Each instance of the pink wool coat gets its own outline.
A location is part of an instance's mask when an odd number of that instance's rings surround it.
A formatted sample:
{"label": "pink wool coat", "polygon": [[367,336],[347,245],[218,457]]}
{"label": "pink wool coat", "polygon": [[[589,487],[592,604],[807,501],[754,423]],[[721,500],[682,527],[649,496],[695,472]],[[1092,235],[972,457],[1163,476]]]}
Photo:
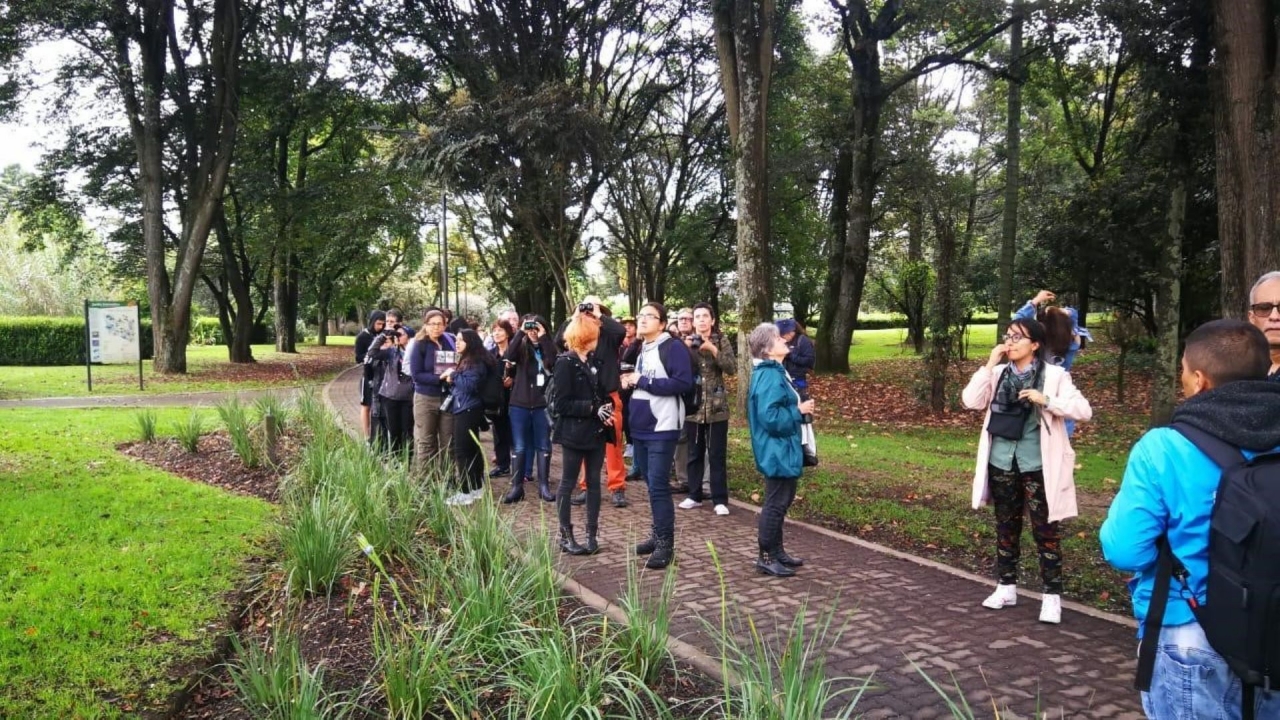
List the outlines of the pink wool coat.
{"label": "pink wool coat", "polygon": [[[1091,406],[1072,382],[1069,373],[1056,366],[1046,364],[1043,391],[1048,399],[1047,405],[1040,409],[1040,438],[1045,490],[1048,507],[1048,521],[1053,522],[1073,517],[1078,514],[1074,482],[1075,454],[1066,431],[1065,420],[1088,421],[1092,416]],[[997,383],[1006,365],[1002,364],[990,369],[984,366],[977,370],[962,393],[962,404],[970,410],[986,410],[979,445],[972,491],[972,507],[976,509],[990,502],[987,474],[992,441],[986,427],[990,419],[990,405],[995,395]]]}

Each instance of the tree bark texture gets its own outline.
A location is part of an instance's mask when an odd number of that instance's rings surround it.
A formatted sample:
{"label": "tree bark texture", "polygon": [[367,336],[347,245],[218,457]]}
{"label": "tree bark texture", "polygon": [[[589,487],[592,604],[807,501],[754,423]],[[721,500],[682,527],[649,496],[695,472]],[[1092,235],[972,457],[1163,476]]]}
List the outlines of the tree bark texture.
{"label": "tree bark texture", "polygon": [[[768,199],[767,110],[772,67],[774,28],[776,8],[774,0],[716,0],[713,9],[716,45],[734,158],[737,220],[737,268],[740,323],[738,337],[739,377],[750,377],[750,355],[746,347],[747,337],[756,325],[773,319],[772,273],[769,264],[770,229]],[[749,383],[738,383],[738,405],[745,406]]]}
{"label": "tree bark texture", "polygon": [[1217,76],[1216,129],[1218,210],[1221,275],[1221,310],[1224,317],[1243,317],[1251,284],[1264,272],[1280,269],[1280,230],[1276,214],[1280,209],[1280,75],[1277,68],[1280,52],[1277,42],[1277,12],[1267,0],[1215,0],[1214,13]]}

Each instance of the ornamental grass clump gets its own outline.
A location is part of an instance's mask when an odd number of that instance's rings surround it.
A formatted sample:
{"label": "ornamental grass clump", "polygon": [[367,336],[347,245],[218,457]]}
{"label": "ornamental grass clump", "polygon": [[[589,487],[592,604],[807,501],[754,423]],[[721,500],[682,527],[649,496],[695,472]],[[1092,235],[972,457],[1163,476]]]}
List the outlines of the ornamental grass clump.
{"label": "ornamental grass clump", "polygon": [[246,468],[257,468],[261,463],[261,453],[258,445],[255,441],[252,424],[247,410],[236,397],[231,397],[216,404],[217,413],[228,434],[234,452]]}
{"label": "ornamental grass clump", "polygon": [[227,664],[232,687],[245,707],[253,717],[268,720],[338,720],[346,716],[349,705],[324,690],[324,666],[310,667],[302,656],[296,637],[286,631],[276,630],[266,646],[252,643],[245,647],[237,637],[232,639],[236,659]]}
{"label": "ornamental grass clump", "polygon": [[148,443],[154,442],[157,432],[157,415],[153,410],[145,409],[136,413],[135,418],[138,426],[141,442]]}
{"label": "ornamental grass clump", "polygon": [[175,427],[175,435],[180,445],[185,452],[195,454],[198,450],[199,441],[204,433],[204,419],[199,410],[193,410],[186,419],[177,423]]}
{"label": "ornamental grass clump", "polygon": [[333,488],[321,487],[309,496],[296,492],[286,500],[282,527],[280,531],[281,561],[290,589],[297,593],[309,595],[331,593],[333,586],[355,557],[353,514],[345,498]]}
{"label": "ornamental grass clump", "polygon": [[625,623],[618,625],[610,640],[623,668],[637,676],[647,685],[655,684],[673,666],[673,658],[668,643],[672,614],[672,603],[675,587],[675,567],[668,567],[661,585],[656,592],[647,592],[639,579],[638,563],[627,563],[627,587],[617,602],[626,617]]}

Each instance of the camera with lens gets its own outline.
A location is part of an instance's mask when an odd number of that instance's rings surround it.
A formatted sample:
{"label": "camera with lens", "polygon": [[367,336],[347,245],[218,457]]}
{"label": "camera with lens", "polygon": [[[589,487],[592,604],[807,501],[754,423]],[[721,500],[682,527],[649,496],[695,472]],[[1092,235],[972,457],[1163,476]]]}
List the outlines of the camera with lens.
{"label": "camera with lens", "polygon": [[621,374],[628,374],[634,372],[636,368],[634,364],[628,363],[621,363],[619,367]]}
{"label": "camera with lens", "polygon": [[689,346],[692,350],[697,351],[700,349],[704,341],[700,335],[695,334],[690,337],[689,342]]}
{"label": "camera with lens", "polygon": [[595,305],[589,302],[585,302],[578,305],[578,312],[583,313],[593,313],[595,310]]}
{"label": "camera with lens", "polygon": [[537,321],[533,320],[528,320],[523,323],[522,328],[526,331],[535,330],[539,328]]}

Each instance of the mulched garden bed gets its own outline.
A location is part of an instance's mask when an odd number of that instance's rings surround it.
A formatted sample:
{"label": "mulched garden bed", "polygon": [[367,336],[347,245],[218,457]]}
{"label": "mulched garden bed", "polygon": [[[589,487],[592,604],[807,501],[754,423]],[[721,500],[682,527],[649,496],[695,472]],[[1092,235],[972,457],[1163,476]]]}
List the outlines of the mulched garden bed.
{"label": "mulched garden bed", "polygon": [[[291,622],[302,654],[311,668],[323,665],[327,690],[361,695],[367,688],[375,667],[372,632],[377,612],[369,583],[344,575],[330,598],[311,597],[294,606],[281,589],[285,583],[279,572],[268,572],[269,562],[256,558],[251,574],[256,586],[232,593],[233,607],[218,632],[237,634],[244,645],[264,642],[279,622]],[[302,444],[298,437],[282,435],[277,465],[246,469],[234,453],[224,431],[202,436],[196,453],[187,453],[174,438],[158,438],[151,443],[133,442],[118,445],[119,452],[176,475],[236,493],[278,503],[280,482]],[[253,718],[234,692],[225,663],[231,659],[230,642],[222,644],[203,664],[174,669],[192,679],[187,689],[174,696],[169,709],[152,709],[146,716],[206,720]],[[678,671],[669,671],[653,691],[672,704],[694,698],[718,698],[723,691],[720,682],[681,662]],[[561,600],[561,618],[597,613],[569,595]],[[683,705],[673,711],[674,717],[691,720],[702,717],[709,703]],[[386,709],[364,697],[354,717],[384,717]],[[484,703],[491,716],[499,717],[506,701],[496,693]],[[385,592],[382,601],[389,609],[392,595]]]}

